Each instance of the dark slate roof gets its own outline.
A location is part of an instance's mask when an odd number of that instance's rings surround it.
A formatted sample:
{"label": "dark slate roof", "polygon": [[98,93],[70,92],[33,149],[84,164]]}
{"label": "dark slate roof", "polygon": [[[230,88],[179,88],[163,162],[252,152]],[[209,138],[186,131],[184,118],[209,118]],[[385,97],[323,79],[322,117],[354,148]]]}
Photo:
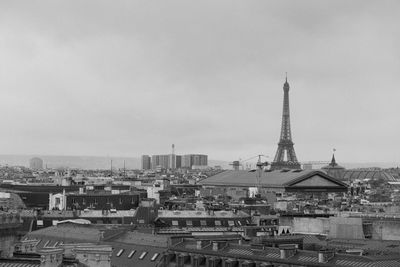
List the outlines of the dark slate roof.
{"label": "dark slate roof", "polygon": [[175,251],[209,255],[221,257],[234,258],[238,258],[253,261],[276,262],[299,265],[312,266],[326,266],[349,267],[396,267],[400,266],[400,256],[387,258],[380,257],[380,258],[340,254],[335,254],[333,258],[329,259],[327,263],[318,263],[318,252],[314,251],[297,250],[296,254],[286,259],[280,259],[280,249],[278,248],[265,247],[262,249],[258,248],[254,248],[248,245],[240,245],[232,243],[227,244],[217,251],[213,251],[212,246],[208,245],[204,246],[201,250],[196,249],[196,244],[194,240],[184,239],[184,241],[177,244],[169,250]]}
{"label": "dark slate roof", "polygon": [[[325,173],[321,171],[317,170],[278,170],[276,171],[262,171],[260,179],[260,185],[264,187],[277,188],[282,188],[287,187],[313,176],[318,175],[331,181],[341,186],[347,186],[344,183],[334,178],[329,176]],[[256,171],[247,171],[241,170],[237,171],[233,170],[229,170],[215,175],[205,179],[199,182],[199,184],[204,185],[238,186],[254,186],[258,184],[258,177],[259,173]]]}
{"label": "dark slate roof", "polygon": [[64,223],[56,226],[53,226],[41,229],[28,233],[26,237],[29,239],[44,240],[44,239],[55,240],[72,243],[87,242],[91,242],[95,243],[106,239],[122,233],[127,230],[121,227],[117,227],[97,225],[86,225],[70,223]]}
{"label": "dark slate roof", "polygon": [[355,248],[357,249],[361,249],[371,254],[387,254],[385,255],[391,254],[400,255],[400,241],[373,240],[365,239],[361,240],[345,239],[332,239],[327,241],[327,246],[338,249],[351,249]]}
{"label": "dark slate roof", "polygon": [[0,267],[35,267],[40,266],[40,261],[25,261],[5,259],[1,259],[0,262]]}
{"label": "dark slate roof", "polygon": [[[146,267],[155,267],[161,261],[162,255],[167,249],[166,247],[148,246],[133,243],[129,244],[120,243],[114,242],[107,243],[113,247],[112,257],[111,260],[112,266],[119,267],[135,266]],[[144,258],[140,256],[145,255]]]}

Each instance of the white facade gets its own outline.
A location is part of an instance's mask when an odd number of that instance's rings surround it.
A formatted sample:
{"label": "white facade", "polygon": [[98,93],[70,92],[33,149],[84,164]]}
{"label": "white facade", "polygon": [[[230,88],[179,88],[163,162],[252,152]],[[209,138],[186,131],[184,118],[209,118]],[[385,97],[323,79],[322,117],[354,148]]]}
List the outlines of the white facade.
{"label": "white facade", "polygon": [[49,194],[49,210],[57,209],[60,210],[65,210],[66,208],[66,197],[64,193],[58,193],[56,194]]}

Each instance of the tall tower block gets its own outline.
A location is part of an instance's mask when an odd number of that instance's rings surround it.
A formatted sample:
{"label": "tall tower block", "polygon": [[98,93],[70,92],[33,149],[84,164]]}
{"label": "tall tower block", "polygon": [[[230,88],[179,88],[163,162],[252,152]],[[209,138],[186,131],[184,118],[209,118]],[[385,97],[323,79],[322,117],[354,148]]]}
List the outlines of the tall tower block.
{"label": "tall tower block", "polygon": [[274,160],[271,165],[271,169],[275,170],[284,169],[300,169],[300,164],[297,160],[294,148],[294,144],[292,140],[290,122],[289,96],[289,91],[290,87],[286,76],[286,80],[283,87],[284,92],[283,107],[282,121],[280,138],[277,151]]}

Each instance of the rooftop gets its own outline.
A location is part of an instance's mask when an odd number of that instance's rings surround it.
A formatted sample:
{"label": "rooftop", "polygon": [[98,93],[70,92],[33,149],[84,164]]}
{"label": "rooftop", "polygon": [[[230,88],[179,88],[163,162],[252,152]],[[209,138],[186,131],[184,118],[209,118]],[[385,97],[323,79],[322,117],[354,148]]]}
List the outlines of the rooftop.
{"label": "rooftop", "polygon": [[392,182],[398,181],[394,176],[385,171],[381,170],[346,170],[343,175],[343,180],[362,180],[366,179],[377,180],[382,179],[386,181],[394,181]]}
{"label": "rooftop", "polygon": [[347,187],[347,185],[319,170],[286,170],[266,171],[262,171],[259,178],[260,173],[258,171],[230,170],[215,175],[198,182],[202,185],[223,186],[244,186],[249,187],[259,185],[263,187],[276,188],[281,188],[297,186],[302,182],[308,180],[315,180],[307,184],[308,187],[318,186],[331,187]]}
{"label": "rooftop", "polygon": [[332,254],[332,256],[326,263],[319,263],[319,256],[317,251],[309,251],[296,249],[294,255],[281,259],[280,249],[271,247],[255,248],[249,245],[242,245],[232,242],[227,242],[226,244],[222,244],[218,250],[214,250],[211,243],[204,244],[201,249],[196,249],[196,240],[184,239],[184,241],[177,244],[169,249],[175,251],[201,254],[238,259],[238,258],[253,261],[272,262],[310,266],[314,266],[361,267],[391,267],[400,266],[400,256],[388,257],[370,257],[339,254]]}

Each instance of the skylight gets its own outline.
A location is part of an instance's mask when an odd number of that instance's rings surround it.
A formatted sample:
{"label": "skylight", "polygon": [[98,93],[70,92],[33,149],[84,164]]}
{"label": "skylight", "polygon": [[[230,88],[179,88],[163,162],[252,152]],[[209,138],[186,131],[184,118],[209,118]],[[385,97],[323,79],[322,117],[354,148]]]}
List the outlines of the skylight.
{"label": "skylight", "polygon": [[155,261],[159,255],[159,253],[155,253],[151,259],[151,261]]}
{"label": "skylight", "polygon": [[133,250],[129,253],[128,258],[133,258],[131,257],[135,254],[136,250]]}
{"label": "skylight", "polygon": [[139,258],[141,260],[143,260],[147,254],[146,250],[145,252],[142,253]]}
{"label": "skylight", "polygon": [[116,255],[118,257],[120,257],[124,251],[124,249],[120,249]]}

